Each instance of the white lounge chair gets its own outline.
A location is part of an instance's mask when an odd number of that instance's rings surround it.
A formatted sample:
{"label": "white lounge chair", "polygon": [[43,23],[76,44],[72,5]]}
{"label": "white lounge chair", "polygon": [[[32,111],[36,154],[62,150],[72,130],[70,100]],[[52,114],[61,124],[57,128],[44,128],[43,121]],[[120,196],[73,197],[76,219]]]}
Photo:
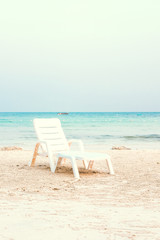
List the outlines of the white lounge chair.
{"label": "white lounge chair", "polygon": [[[34,119],[34,127],[39,141],[38,142],[35,147],[33,157],[29,163],[29,166],[34,166],[37,155],[42,156],[48,157],[50,162],[50,167],[52,172],[55,172],[57,166],[61,163],[62,159],[70,159],[71,161],[72,166],[75,179],[76,178],[80,178],[79,176],[79,172],[77,166],[76,160],[82,160],[85,168],[87,169],[91,169],[93,165],[94,160],[106,160],[109,170],[110,174],[114,174],[114,172],[110,158],[110,156],[106,154],[91,152],[86,152],[85,153],[83,144],[81,140],[73,140],[67,141],[62,128],[61,125],[60,120],[56,118],[52,118],[48,119]],[[79,151],[71,151],[70,147],[73,141],[77,143],[79,147]],[[39,151],[39,146],[41,149],[40,153]]]}

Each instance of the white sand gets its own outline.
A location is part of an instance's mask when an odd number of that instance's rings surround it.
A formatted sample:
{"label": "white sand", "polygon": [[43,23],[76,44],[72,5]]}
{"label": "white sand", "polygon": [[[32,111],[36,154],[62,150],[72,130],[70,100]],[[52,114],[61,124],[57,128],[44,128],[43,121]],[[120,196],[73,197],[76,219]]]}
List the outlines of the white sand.
{"label": "white sand", "polygon": [[110,176],[106,167],[105,162],[96,162],[93,167],[92,171],[84,170],[81,162],[78,162],[79,166],[81,180],[77,182],[74,181],[72,170],[69,161],[59,168],[55,174],[51,173],[49,167],[48,158],[44,159],[38,158],[34,168],[29,168],[27,164],[32,156],[32,152],[28,151],[0,151],[0,178],[1,182],[0,193],[0,239],[57,239],[70,239],[84,240],[88,239],[105,240],[126,240],[130,239],[137,240],[160,240],[160,150],[142,150],[135,151],[131,150],[111,151],[106,151],[112,158],[113,165],[116,175]]}

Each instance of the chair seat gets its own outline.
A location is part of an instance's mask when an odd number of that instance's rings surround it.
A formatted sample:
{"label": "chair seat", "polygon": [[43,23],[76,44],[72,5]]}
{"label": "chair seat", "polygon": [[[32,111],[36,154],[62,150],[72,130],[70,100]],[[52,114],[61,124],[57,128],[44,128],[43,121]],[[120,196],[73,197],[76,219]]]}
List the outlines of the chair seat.
{"label": "chair seat", "polygon": [[93,152],[89,152],[73,151],[65,151],[63,152],[57,153],[57,157],[71,158],[72,157],[78,160],[84,160],[82,159],[89,160],[106,160],[104,159],[109,158],[109,155],[102,153]]}

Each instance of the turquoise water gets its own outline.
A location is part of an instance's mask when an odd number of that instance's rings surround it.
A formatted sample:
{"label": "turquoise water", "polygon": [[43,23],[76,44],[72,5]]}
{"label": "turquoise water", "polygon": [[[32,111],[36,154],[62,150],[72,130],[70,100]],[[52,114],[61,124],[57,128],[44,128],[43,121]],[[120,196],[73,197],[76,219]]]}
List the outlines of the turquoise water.
{"label": "turquoise water", "polygon": [[25,149],[32,149],[36,141],[36,137],[33,126],[33,119],[36,118],[55,118],[55,117],[60,119],[66,135],[68,139],[74,138],[83,140],[86,147],[88,149],[102,150],[109,149],[114,145],[123,145],[129,147],[133,149],[144,149],[148,148],[153,149],[160,149],[160,113],[70,113],[67,115],[57,115],[57,113],[0,113],[0,146],[12,146],[14,145],[23,147]]}

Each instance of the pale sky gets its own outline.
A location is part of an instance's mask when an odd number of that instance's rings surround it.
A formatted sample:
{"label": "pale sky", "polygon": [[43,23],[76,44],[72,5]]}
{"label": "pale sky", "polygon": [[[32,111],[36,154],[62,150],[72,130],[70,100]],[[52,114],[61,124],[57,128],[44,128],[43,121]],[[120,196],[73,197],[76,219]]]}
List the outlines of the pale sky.
{"label": "pale sky", "polygon": [[119,111],[160,111],[160,0],[114,0],[110,1],[106,0],[29,0],[25,1],[21,0],[6,0],[0,2],[0,111],[51,111],[55,112],[90,111],[110,112]]}

